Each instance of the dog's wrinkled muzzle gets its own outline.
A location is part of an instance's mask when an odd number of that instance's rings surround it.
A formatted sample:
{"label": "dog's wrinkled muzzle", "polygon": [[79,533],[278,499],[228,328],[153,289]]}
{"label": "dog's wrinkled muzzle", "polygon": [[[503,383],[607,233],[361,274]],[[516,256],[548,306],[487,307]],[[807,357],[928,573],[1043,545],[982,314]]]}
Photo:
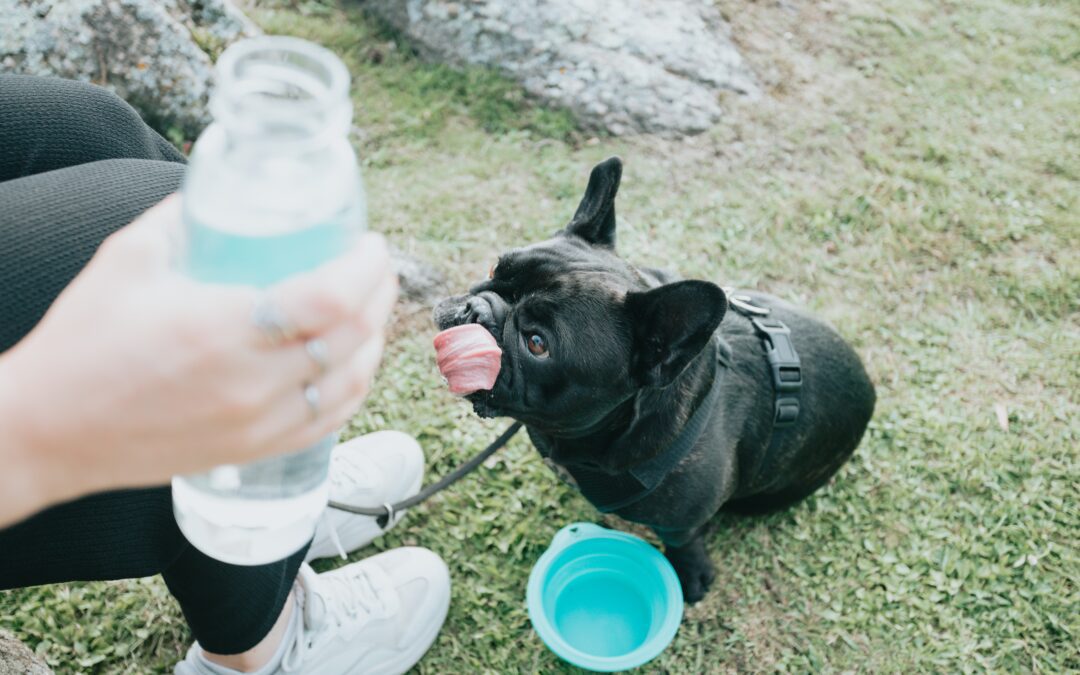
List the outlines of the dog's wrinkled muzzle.
{"label": "dog's wrinkled muzzle", "polygon": [[501,328],[508,312],[508,305],[502,298],[492,291],[484,291],[469,298],[467,302],[468,314],[465,323],[476,323],[485,327],[498,339],[501,335]]}
{"label": "dog's wrinkled muzzle", "polygon": [[433,318],[440,330],[468,323],[476,323],[482,325],[498,339],[501,335],[501,330],[510,306],[496,293],[489,291],[483,291],[475,295],[463,295],[446,298],[437,304],[433,312]]}

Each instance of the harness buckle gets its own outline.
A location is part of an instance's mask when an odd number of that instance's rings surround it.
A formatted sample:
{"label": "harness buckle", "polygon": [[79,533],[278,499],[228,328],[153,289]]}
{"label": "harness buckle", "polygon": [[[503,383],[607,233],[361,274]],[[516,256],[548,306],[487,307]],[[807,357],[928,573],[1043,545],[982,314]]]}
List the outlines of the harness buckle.
{"label": "harness buckle", "polygon": [[797,420],[800,410],[799,399],[791,397],[782,397],[775,400],[775,405],[774,428],[781,428],[791,426]]}
{"label": "harness buckle", "polygon": [[779,393],[796,393],[802,386],[801,362],[790,338],[791,331],[783,322],[773,318],[764,318],[752,317],[751,320],[756,329],[766,338],[767,344],[766,356],[771,367],[777,396],[777,422],[781,421],[780,411],[782,401],[787,400],[793,402],[796,417],[798,409],[797,398],[780,398]]}

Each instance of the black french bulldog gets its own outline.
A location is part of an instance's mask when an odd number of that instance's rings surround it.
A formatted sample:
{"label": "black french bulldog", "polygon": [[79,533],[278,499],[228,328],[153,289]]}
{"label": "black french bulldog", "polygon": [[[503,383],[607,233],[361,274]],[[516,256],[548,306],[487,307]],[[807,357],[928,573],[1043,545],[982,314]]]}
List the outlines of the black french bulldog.
{"label": "black french bulldog", "polygon": [[[493,389],[469,395],[476,413],[483,417],[508,416],[524,422],[535,448],[598,507],[652,528],[663,542],[689,603],[701,600],[716,574],[702,539],[707,522],[723,507],[742,512],[765,512],[792,504],[824,485],[856,449],[874,410],[875,391],[857,354],[831,327],[773,296],[746,293],[731,301],[748,312],[729,311],[727,294],[715,284],[630,265],[615,253],[615,198],[621,178],[622,162],[615,156],[593,168],[584,197],[570,223],[552,239],[504,253],[487,278],[465,294],[438,303],[433,314],[440,329],[475,321],[491,332],[502,350],[501,369]],[[787,429],[778,424],[778,387],[767,353],[769,343],[750,320],[764,310],[790,328],[790,340],[801,362],[797,418]]]}

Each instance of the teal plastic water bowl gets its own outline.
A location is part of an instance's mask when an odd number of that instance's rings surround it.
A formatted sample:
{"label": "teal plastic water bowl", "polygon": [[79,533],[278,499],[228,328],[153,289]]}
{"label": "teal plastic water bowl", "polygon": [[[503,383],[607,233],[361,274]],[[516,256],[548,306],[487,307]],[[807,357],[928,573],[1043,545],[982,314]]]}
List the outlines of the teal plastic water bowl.
{"label": "teal plastic water bowl", "polygon": [[532,625],[546,646],[567,662],[593,671],[612,672],[640,666],[659,655],[675,636],[681,621],[683,609],[682,591],[674,569],[658,550],[638,537],[587,523],[572,523],[556,533],[550,546],[532,569],[527,588],[527,607]]}

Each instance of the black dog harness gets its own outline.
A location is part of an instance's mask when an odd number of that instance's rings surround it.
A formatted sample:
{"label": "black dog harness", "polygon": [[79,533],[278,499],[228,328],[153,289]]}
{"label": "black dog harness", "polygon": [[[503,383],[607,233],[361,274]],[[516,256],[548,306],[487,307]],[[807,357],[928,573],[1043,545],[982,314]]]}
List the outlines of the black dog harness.
{"label": "black dog harness", "polygon": [[[716,355],[714,361],[711,387],[679,434],[669,447],[653,458],[619,474],[613,474],[590,468],[577,466],[562,467],[570,474],[578,489],[598,510],[605,513],[625,508],[652,493],[668,475],[693,449],[715,411],[723,374],[731,365],[731,347],[717,334],[713,339]],[[802,383],[800,359],[790,338],[790,329],[780,320],[769,317],[770,310],[755,304],[749,296],[726,289],[729,306],[748,319],[761,339],[772,371],[774,388],[774,422],[769,446],[754,474],[769,463],[765,459],[775,454],[783,436],[779,431],[794,425],[799,415],[799,393]]]}

